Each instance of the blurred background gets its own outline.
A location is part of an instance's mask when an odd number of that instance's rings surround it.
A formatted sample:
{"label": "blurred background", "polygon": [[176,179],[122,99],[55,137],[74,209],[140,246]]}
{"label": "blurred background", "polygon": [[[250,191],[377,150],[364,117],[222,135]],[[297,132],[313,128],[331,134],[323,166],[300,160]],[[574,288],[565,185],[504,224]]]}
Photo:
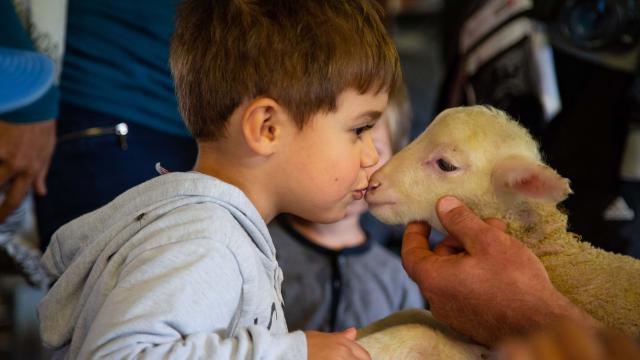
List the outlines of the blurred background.
{"label": "blurred background", "polygon": [[640,147],[640,71],[640,2],[631,0],[485,1],[454,0],[442,1],[389,1],[387,6],[391,15],[390,28],[398,48],[414,111],[412,136],[418,135],[436,114],[447,107],[474,104],[489,104],[505,110],[529,129],[538,140],[545,160],[563,176],[569,178],[574,192],[563,205],[569,214],[570,229],[592,244],[607,250],[640,257]]}
{"label": "blurred background", "polygon": [[[583,239],[600,248],[640,258],[640,51],[640,3],[636,0],[390,0],[380,1],[387,10],[387,26],[397,45],[413,112],[411,138],[420,134],[438,112],[448,107],[475,104],[488,104],[504,109],[528,128],[539,141],[545,160],[563,176],[569,178],[574,192],[563,205],[569,215],[570,230],[582,235]],[[173,9],[178,1],[139,2],[155,9],[137,17],[137,24],[126,23],[131,33],[109,33],[109,25],[100,31],[86,32],[83,27],[92,29],[101,24],[99,15],[135,12],[136,4],[124,5],[124,1],[89,0],[23,1],[0,0],[0,19],[18,16],[33,49],[49,54],[58,64],[57,100],[61,105],[57,126],[58,140],[50,173],[56,175],[56,156],[67,151],[67,161],[86,149],[60,142],[60,134],[72,135],[83,129],[67,128],[80,110],[100,111],[99,107],[84,109],[76,93],[81,79],[94,76],[84,60],[97,58],[90,46],[116,41],[118,50],[136,57],[130,47],[139,47],[140,39],[151,38],[156,44],[144,51],[161,55],[157,61],[134,69],[137,88],[131,91],[144,91],[144,81],[172,92],[166,63]],[[33,359],[49,357],[39,345],[35,308],[47,284],[30,261],[47,244],[38,237],[33,200],[28,197],[14,214],[19,214],[19,227],[0,227],[4,252],[0,257],[0,358]],[[118,153],[135,152],[140,136],[114,127],[108,137],[99,139]],[[391,249],[398,250],[402,228],[388,228],[369,217],[363,221],[371,233]],[[140,119],[137,113],[117,113],[133,127],[168,133],[184,142],[179,130],[174,131],[129,119],[127,114]],[[89,211],[109,201],[115,195],[145,178],[127,180],[98,202],[81,211]],[[0,46],[15,46],[7,21],[0,21]],[[180,170],[181,162],[168,159],[162,163],[170,169]],[[184,145],[186,162],[193,160],[193,145]],[[56,198],[56,206],[64,208],[69,191]],[[98,120],[93,126],[103,129],[122,123],[106,124]],[[55,14],[54,18],[42,20],[42,13]],[[36,195],[35,206],[47,207]],[[153,32],[163,20],[162,31]],[[171,114],[178,114],[173,100]],[[73,183],[71,190],[85,185]],[[5,114],[0,114],[0,120],[7,120]],[[101,169],[112,174],[115,169]]]}

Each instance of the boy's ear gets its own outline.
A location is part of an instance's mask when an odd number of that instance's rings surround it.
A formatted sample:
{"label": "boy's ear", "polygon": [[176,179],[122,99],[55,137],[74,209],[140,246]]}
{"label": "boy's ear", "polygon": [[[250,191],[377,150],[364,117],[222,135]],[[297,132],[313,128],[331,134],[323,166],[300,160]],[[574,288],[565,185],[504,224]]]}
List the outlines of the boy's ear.
{"label": "boy's ear", "polygon": [[497,195],[510,195],[517,194],[529,198],[546,201],[554,203],[558,203],[566,198],[572,192],[569,185],[569,180],[560,176],[555,170],[538,161],[526,158],[522,156],[509,156],[498,161],[494,167],[492,174],[492,184]]}
{"label": "boy's ear", "polygon": [[249,103],[244,112],[242,118],[242,130],[245,140],[250,148],[258,154],[263,155],[269,155],[273,152],[281,131],[281,118],[282,109],[275,100],[268,98],[258,98]]}

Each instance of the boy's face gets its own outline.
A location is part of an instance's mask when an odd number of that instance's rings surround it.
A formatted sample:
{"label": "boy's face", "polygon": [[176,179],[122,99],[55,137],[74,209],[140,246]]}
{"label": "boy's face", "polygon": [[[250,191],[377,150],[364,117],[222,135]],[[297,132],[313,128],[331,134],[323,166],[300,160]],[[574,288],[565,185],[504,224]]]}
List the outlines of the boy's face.
{"label": "boy's face", "polygon": [[378,163],[378,155],[374,143],[371,130],[386,107],[389,95],[384,92],[377,94],[370,93],[360,94],[354,90],[347,90],[337,98],[337,109],[333,112],[316,114],[303,129],[292,132],[283,155],[289,172],[282,175],[284,183],[283,210],[311,221],[327,223],[337,221],[345,217],[348,206],[355,201],[363,201],[364,192],[368,185],[369,169]]}
{"label": "boy's face", "polygon": [[[367,169],[368,180],[370,179],[372,174],[392,158],[392,150],[390,134],[388,123],[388,112],[385,112],[375,126],[371,130],[371,135],[375,147],[378,154],[379,160],[377,164]],[[368,207],[366,202],[363,198],[362,200],[355,201],[348,206],[347,211],[347,216],[359,216],[365,212]]]}

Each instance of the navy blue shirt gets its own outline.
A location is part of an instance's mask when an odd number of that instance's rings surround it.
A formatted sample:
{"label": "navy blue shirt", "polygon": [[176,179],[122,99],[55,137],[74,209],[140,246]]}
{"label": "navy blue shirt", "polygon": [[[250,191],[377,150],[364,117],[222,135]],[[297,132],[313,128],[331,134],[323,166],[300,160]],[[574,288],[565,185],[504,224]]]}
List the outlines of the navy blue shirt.
{"label": "navy blue shirt", "polygon": [[69,0],[66,48],[61,83],[62,101],[91,110],[111,115],[167,133],[185,136],[189,134],[179,115],[169,64],[169,45],[175,22],[175,13],[179,0]]}

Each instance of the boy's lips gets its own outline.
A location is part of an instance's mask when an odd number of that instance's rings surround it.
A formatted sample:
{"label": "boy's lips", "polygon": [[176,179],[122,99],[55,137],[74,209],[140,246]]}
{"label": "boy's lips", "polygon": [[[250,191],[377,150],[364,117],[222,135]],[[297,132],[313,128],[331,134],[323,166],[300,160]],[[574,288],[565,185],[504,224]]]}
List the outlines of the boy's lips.
{"label": "boy's lips", "polygon": [[365,197],[366,189],[366,188],[362,189],[354,190],[353,193],[352,191],[354,200],[360,200],[364,198]]}
{"label": "boy's lips", "polygon": [[354,200],[361,200],[365,197],[367,190],[369,186],[369,182],[365,179],[365,180],[360,182],[360,186],[356,187],[356,189],[352,191],[352,196]]}

